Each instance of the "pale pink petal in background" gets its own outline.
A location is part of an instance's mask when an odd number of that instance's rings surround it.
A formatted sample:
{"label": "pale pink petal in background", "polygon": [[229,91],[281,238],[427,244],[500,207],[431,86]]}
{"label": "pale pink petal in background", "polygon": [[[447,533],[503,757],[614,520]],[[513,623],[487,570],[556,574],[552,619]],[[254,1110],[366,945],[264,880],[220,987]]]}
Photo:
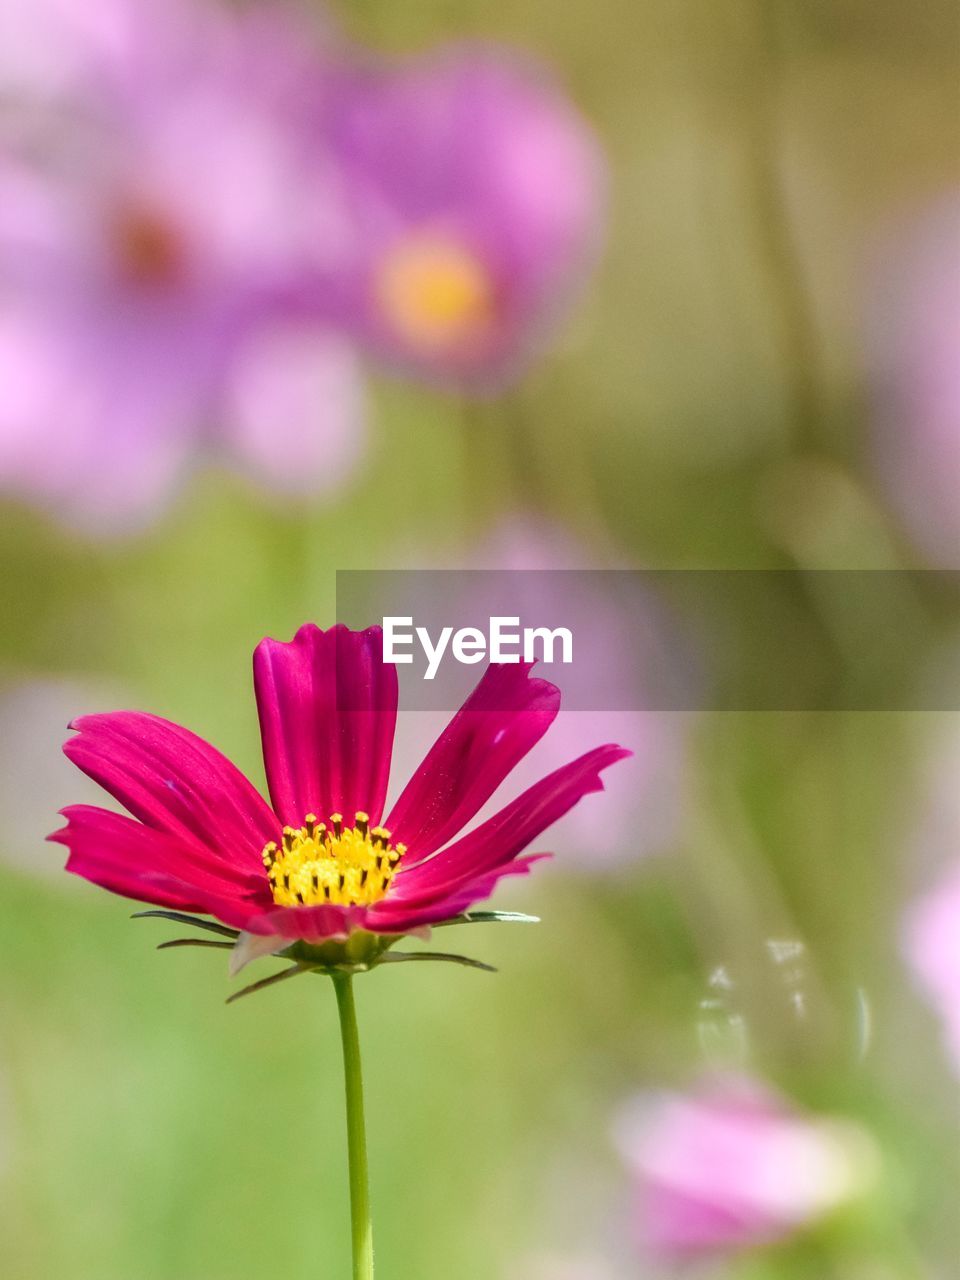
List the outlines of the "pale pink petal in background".
{"label": "pale pink petal in background", "polygon": [[680,1260],[705,1255],[730,1253],[777,1243],[820,1221],[861,1192],[873,1177],[876,1156],[871,1139],[851,1122],[806,1115],[760,1080],[739,1076],[719,1076],[704,1078],[690,1093],[642,1094],[617,1117],[615,1138],[635,1183],[635,1234],[642,1250],[655,1258]]}
{"label": "pale pink petal in background", "polygon": [[913,820],[911,836],[905,843],[904,864],[909,876],[911,902],[906,911],[902,935],[903,951],[921,990],[941,1020],[946,1047],[956,1069],[960,1073],[960,784],[960,735],[954,716],[949,719],[947,730],[941,730],[930,747],[919,798],[919,812]]}
{"label": "pale pink petal in background", "polygon": [[960,861],[957,861],[937,884],[914,903],[908,915],[905,933],[905,944],[910,962],[925,994],[942,1019],[946,1044],[958,1071],[960,1071]]}
{"label": "pale pink petal in background", "polygon": [[357,355],[349,342],[327,327],[291,322],[255,333],[241,349],[225,384],[223,430],[227,445],[254,480],[290,494],[332,493],[345,483],[363,459],[366,444],[364,384]]}

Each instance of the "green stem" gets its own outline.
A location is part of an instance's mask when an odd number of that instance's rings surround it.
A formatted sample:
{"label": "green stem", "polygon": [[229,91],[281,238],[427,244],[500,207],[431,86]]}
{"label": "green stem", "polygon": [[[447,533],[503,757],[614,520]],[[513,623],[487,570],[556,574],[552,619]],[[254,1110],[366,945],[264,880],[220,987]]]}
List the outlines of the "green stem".
{"label": "green stem", "polygon": [[344,1063],[353,1257],[353,1280],[374,1280],[373,1251],[360,1050],[351,974],[334,974],[332,978],[337,997]]}

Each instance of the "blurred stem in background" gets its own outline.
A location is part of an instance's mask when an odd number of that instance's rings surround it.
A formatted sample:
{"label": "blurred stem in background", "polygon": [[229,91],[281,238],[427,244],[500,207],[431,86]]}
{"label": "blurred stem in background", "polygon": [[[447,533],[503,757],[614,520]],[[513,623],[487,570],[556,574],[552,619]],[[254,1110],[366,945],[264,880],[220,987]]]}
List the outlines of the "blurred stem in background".
{"label": "blurred stem in background", "polygon": [[[567,525],[588,538],[615,562],[622,552],[600,494],[591,449],[592,424],[542,413],[536,395],[517,388],[498,402],[463,398],[458,413],[462,442],[462,506],[459,532],[468,557],[476,552],[478,539],[495,527],[498,520],[521,514]],[[562,370],[550,370],[553,382],[562,377]]]}
{"label": "blurred stem in background", "polygon": [[482,535],[502,508],[514,497],[514,476],[507,451],[502,413],[488,411],[485,402],[464,398],[460,401],[458,414],[462,447],[462,501],[459,535],[468,554],[476,549],[476,538]]}
{"label": "blurred stem in background", "polygon": [[351,975],[338,973],[332,978],[337,998],[344,1065],[352,1234],[353,1280],[373,1280],[373,1248],[360,1049]]}
{"label": "blurred stem in background", "polygon": [[819,334],[783,181],[780,91],[784,58],[780,0],[750,0],[750,19],[755,29],[751,78],[756,87],[754,96],[749,100],[745,127],[751,202],[755,213],[759,252],[778,313],[784,379],[794,426],[794,441],[797,452],[820,452],[828,439],[819,376],[820,363]]}

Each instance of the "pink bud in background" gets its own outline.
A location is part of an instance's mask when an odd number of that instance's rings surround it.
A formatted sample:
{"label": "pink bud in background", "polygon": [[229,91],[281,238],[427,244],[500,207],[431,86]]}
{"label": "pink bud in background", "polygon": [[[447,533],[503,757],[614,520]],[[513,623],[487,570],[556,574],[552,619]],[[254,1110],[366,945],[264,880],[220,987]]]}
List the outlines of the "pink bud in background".
{"label": "pink bud in background", "polygon": [[636,1184],[635,1229],[642,1250],[662,1260],[680,1260],[774,1244],[810,1227],[861,1190],[869,1177],[874,1159],[872,1144],[862,1132],[847,1122],[807,1117],[758,1080],[732,1075],[705,1078],[691,1093],[642,1095],[618,1118],[616,1139]]}

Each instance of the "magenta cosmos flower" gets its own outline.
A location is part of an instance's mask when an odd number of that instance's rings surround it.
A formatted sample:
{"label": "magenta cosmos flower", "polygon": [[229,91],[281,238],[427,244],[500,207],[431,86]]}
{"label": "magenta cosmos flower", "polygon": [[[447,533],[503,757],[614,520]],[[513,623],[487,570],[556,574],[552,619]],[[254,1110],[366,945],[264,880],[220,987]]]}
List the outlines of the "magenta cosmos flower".
{"label": "magenta cosmos flower", "polygon": [[763,1083],[741,1075],[706,1078],[692,1093],[643,1096],[622,1115],[616,1137],[637,1184],[636,1235],[644,1251],[665,1260],[682,1260],[708,1254],[720,1254],[776,1243],[817,1222],[863,1188],[873,1162],[873,1149],[866,1135],[849,1123],[805,1116]]}
{"label": "magenta cosmos flower", "polygon": [[68,825],[50,837],[69,848],[68,870],[116,893],[177,912],[211,915],[239,934],[233,968],[258,955],[287,950],[304,967],[374,963],[398,937],[456,917],[490,894],[503,876],[526,873],[541,854],[520,856],[530,843],[588,793],[601,789],[600,772],[630,753],[615,745],[600,746],[552,773],[466,835],[461,832],[517,763],[543,735],[559,710],[557,688],[530,675],[529,665],[491,665],[383,818],[397,708],[396,668],[383,662],[381,629],[353,632],[340,625],[326,631],[306,624],[289,644],[265,639],[254,653],[254,679],[271,807],[227,758],[189,731],[155,716],[126,712],[82,717],[71,726],[79,732],[64,745],[67,756],[125,807],[132,817],[82,804],[62,810]]}
{"label": "magenta cosmos flower", "polygon": [[[293,494],[334,488],[357,459],[362,445],[362,392],[354,348],[331,327],[323,284],[337,272],[344,229],[329,162],[316,140],[314,120],[330,80],[329,57],[320,41],[287,10],[255,8],[236,14],[214,3],[141,0],[89,0],[82,20],[59,21],[60,0],[14,5],[12,35],[26,51],[35,50],[18,80],[4,58],[0,67],[0,486],[45,505],[69,522],[103,533],[142,522],[164,498],[192,453],[207,450],[239,462],[258,479]],[[308,299],[301,284],[307,274],[315,284]]]}
{"label": "magenta cosmos flower", "polygon": [[465,48],[442,51],[424,62],[398,69],[375,65],[348,73],[332,100],[328,140],[338,156],[357,237],[352,306],[358,337],[385,360],[415,373],[449,381],[501,380],[519,368],[552,324],[592,254],[599,237],[604,170],[599,149],[584,120],[541,70],[501,51]]}

